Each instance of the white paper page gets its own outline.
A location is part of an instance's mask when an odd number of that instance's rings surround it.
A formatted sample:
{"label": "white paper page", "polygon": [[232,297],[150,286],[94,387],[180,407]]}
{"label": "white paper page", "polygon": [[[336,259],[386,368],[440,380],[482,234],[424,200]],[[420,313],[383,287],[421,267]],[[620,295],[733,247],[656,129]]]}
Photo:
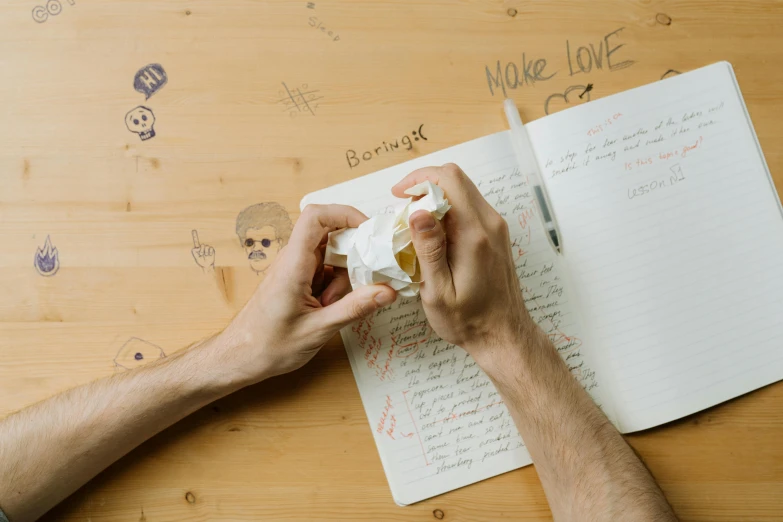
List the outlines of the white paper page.
{"label": "white paper page", "polygon": [[[409,504],[530,464],[530,458],[508,412],[490,381],[466,352],[439,339],[428,325],[417,297],[400,300],[370,318],[342,331],[344,342],[394,499],[399,504]],[[468,173],[491,204],[502,213],[509,223],[518,275],[533,316],[551,336],[572,370],[600,403],[601,387],[582,344],[581,330],[555,263],[556,258],[543,235],[539,221],[529,212],[532,207],[526,183],[518,171],[507,131],[453,147],[307,196],[301,203],[338,203],[354,205],[368,215],[389,210],[401,201],[391,195],[390,187],[416,168],[455,162]]]}
{"label": "white paper page", "polygon": [[729,64],[724,62],[571,109],[527,126],[559,220],[567,265],[572,274],[594,351],[608,360],[609,385],[621,427],[627,432],[655,426],[703,409],[783,378],[783,273],[780,268],[783,257],[783,222],[780,205]]}

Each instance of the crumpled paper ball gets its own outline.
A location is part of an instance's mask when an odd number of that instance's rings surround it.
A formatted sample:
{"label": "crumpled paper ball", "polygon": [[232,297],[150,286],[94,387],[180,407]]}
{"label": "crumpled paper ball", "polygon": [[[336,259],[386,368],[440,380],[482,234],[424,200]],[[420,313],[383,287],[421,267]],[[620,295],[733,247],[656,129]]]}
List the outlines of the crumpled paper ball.
{"label": "crumpled paper ball", "polygon": [[[445,197],[442,189],[428,180],[406,190],[405,194],[413,196],[395,210],[394,214],[381,214],[373,217],[356,228],[343,229],[330,233],[326,247],[324,263],[336,267],[347,268],[352,288],[380,283],[385,283],[404,297],[411,297],[418,294],[421,281],[418,259],[412,243],[409,220],[411,215],[419,210],[425,210],[431,213],[436,219],[441,220],[451,207]],[[417,200],[412,199],[416,196],[424,196]]]}

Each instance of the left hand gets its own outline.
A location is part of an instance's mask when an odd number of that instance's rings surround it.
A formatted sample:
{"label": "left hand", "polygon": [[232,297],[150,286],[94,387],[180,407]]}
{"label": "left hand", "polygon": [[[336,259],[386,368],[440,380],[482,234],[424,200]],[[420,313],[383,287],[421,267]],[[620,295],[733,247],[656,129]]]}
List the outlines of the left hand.
{"label": "left hand", "polygon": [[347,270],[323,265],[324,250],[329,232],[347,227],[356,228],[368,218],[355,208],[341,205],[307,205],[294,228],[288,244],[280,252],[248,303],[221,335],[227,336],[229,346],[235,347],[225,356],[230,360],[230,367],[248,384],[300,368],[312,358],[324,344],[342,328],[395,301],[397,295],[394,290],[383,284],[361,287],[352,292]]}

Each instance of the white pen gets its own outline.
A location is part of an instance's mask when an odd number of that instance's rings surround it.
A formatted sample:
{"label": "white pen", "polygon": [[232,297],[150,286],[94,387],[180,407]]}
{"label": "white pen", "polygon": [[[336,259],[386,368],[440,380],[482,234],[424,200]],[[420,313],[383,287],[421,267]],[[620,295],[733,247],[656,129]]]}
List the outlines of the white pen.
{"label": "white pen", "polygon": [[512,141],[517,158],[518,165],[522,174],[527,176],[535,196],[534,200],[538,214],[547,233],[547,237],[552,247],[557,254],[561,254],[561,244],[559,232],[545,186],[539,171],[539,167],[528,136],[521,119],[515,103],[510,99],[505,99],[504,108],[509,125]]}

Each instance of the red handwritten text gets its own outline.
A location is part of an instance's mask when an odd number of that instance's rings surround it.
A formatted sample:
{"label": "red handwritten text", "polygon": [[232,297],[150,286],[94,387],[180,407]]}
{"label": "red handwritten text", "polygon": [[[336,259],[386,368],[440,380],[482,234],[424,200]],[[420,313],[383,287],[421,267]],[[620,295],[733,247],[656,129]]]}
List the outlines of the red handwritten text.
{"label": "red handwritten text", "polygon": [[610,126],[621,117],[622,117],[622,113],[616,113],[610,117],[605,119],[604,121],[588,130],[587,135],[588,137],[594,136],[603,132],[606,128]]}
{"label": "red handwritten text", "polygon": [[673,150],[659,152],[658,154],[645,157],[641,157],[631,162],[625,162],[624,167],[624,171],[632,171],[638,168],[648,166],[660,161],[665,161],[676,158],[684,158],[694,151],[700,148],[703,142],[703,138],[701,135],[695,142]]}

